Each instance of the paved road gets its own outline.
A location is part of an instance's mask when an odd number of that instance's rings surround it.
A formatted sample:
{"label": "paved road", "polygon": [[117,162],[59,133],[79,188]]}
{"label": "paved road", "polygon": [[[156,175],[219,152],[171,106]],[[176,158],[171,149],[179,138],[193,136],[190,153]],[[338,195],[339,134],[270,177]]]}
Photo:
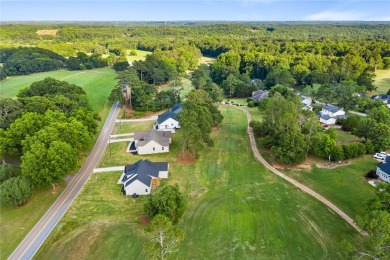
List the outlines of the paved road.
{"label": "paved road", "polygon": [[77,174],[61,195],[58,198],[41,219],[34,227],[8,259],[31,259],[43,243],[72,203],[88,179],[93,170],[97,165],[106,148],[108,139],[114,126],[116,118],[120,109],[119,103],[115,103],[112,108],[101,131],[100,135],[92,151]]}
{"label": "paved road", "polygon": [[250,144],[255,158],[259,161],[267,168],[272,172],[290,183],[312,196],[326,205],[346,221],[362,235],[366,235],[366,233],[358,227],[354,221],[349,216],[336,206],[328,200],[322,196],[306,186],[289,177],[276,169],[265,160],[260,154],[257,147],[254,135],[253,130],[249,125],[249,123],[251,120],[251,115],[247,110],[240,108],[242,110],[246,113],[247,118],[248,122],[248,127],[247,130],[250,140]]}

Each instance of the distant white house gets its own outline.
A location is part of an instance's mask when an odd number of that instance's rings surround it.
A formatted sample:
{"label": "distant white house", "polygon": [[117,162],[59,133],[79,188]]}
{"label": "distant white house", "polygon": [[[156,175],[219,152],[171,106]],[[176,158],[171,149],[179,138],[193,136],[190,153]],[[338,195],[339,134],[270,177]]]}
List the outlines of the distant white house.
{"label": "distant white house", "polygon": [[384,181],[390,183],[390,156],[387,156],[385,160],[386,161],[382,163],[377,166],[376,174]]}
{"label": "distant white house", "polygon": [[147,154],[164,153],[169,152],[169,145],[171,142],[171,137],[172,133],[169,131],[163,131],[151,130],[153,131],[139,132],[134,132],[134,140],[130,143],[128,151],[131,152],[136,153],[140,155]]}
{"label": "distant white house", "polygon": [[313,107],[311,105],[313,101],[311,97],[301,96],[300,95],[301,100],[304,105],[305,106],[301,109],[307,110],[313,111],[311,110],[313,110]]}
{"label": "distant white house", "polygon": [[390,95],[382,94],[378,95],[376,95],[371,98],[374,100],[380,100],[384,102],[387,106],[389,109],[390,107]]}
{"label": "distant white house", "polygon": [[344,110],[335,106],[331,105],[325,105],[319,113],[319,118],[321,123],[328,124],[335,124],[337,119],[340,118],[347,118],[348,116],[346,115]]}
{"label": "distant white house", "polygon": [[175,133],[175,129],[176,129],[180,128],[179,119],[177,118],[175,113],[169,110],[167,111],[161,115],[159,115],[156,124],[154,125],[154,129],[164,131],[162,130],[168,131],[172,131],[170,132]]}
{"label": "distant white house", "polygon": [[270,93],[266,90],[259,90],[252,92],[252,100],[256,101],[260,101],[266,98],[268,98],[269,94]]}
{"label": "distant white house", "polygon": [[150,194],[152,188],[160,184],[160,179],[164,179],[168,178],[168,174],[169,166],[167,162],[152,162],[148,160],[139,160],[134,164],[126,165],[122,174],[117,183],[122,185],[122,193],[126,195],[146,195]]}

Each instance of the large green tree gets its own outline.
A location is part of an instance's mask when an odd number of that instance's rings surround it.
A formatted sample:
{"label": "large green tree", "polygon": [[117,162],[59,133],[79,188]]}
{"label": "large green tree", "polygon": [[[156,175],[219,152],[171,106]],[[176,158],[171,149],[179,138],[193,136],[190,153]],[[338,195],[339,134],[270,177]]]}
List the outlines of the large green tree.
{"label": "large green tree", "polygon": [[174,226],[168,217],[158,214],[145,229],[146,234],[148,239],[145,245],[144,249],[147,254],[149,259],[172,259],[179,256],[180,243],[184,240],[184,232],[180,229]]}
{"label": "large green tree", "polygon": [[185,205],[184,195],[180,192],[179,187],[176,183],[175,185],[167,185],[160,188],[155,192],[148,196],[144,204],[144,210],[145,214],[152,218],[159,214],[164,216],[170,219],[177,219],[181,215]]}
{"label": "large green tree", "polygon": [[12,123],[18,118],[22,115],[22,105],[19,101],[8,98],[0,98],[0,128],[5,129],[9,127],[11,123]]}

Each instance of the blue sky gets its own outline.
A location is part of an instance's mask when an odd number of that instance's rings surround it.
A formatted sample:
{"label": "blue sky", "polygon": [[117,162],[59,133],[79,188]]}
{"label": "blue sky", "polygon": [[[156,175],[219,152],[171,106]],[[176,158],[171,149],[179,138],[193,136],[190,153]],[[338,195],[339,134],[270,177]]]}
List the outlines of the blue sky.
{"label": "blue sky", "polygon": [[166,21],[189,20],[212,20],[235,21],[354,21],[358,20],[367,21],[390,21],[390,0],[376,0],[372,1],[354,0],[330,0],[326,1],[318,0],[305,1],[289,0],[174,0],[167,1],[159,0],[115,0],[111,1],[105,0],[45,0],[41,1],[31,0],[0,0],[0,21],[7,21]]}

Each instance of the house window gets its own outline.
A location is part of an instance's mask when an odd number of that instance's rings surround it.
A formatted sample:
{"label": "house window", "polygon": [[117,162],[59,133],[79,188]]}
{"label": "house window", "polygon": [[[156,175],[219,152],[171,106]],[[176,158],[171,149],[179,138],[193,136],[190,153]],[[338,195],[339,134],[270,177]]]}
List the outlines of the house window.
{"label": "house window", "polygon": [[153,147],[153,151],[155,151],[155,147]]}
{"label": "house window", "polygon": [[165,125],[166,130],[168,127],[168,125]]}
{"label": "house window", "polygon": [[148,192],[148,189],[145,189],[145,192]]}
{"label": "house window", "polygon": [[164,147],[162,147],[162,150],[164,150]]}

